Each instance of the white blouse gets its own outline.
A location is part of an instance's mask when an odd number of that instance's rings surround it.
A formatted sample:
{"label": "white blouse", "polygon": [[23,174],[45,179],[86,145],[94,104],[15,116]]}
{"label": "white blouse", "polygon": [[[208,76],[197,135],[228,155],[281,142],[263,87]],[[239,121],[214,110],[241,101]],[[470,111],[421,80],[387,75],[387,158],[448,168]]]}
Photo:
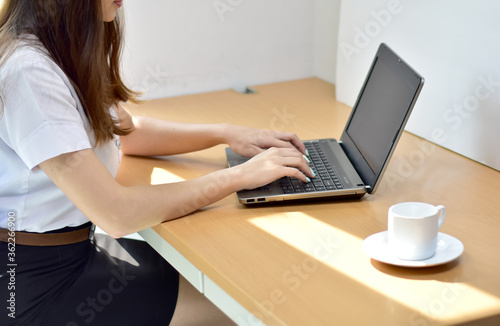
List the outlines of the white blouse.
{"label": "white blouse", "polygon": [[[81,103],[73,87],[61,69],[41,50],[32,46],[24,45],[19,47],[0,69],[0,228],[7,228],[8,219],[15,221],[17,231],[43,232],[62,228],[68,226],[78,226],[89,221],[83,214],[38,166],[42,162],[62,154],[92,148],[97,155],[113,176],[117,174],[120,158],[120,154],[118,137],[111,141],[98,147],[94,146],[94,135]],[[113,109],[109,110],[116,117]]]}

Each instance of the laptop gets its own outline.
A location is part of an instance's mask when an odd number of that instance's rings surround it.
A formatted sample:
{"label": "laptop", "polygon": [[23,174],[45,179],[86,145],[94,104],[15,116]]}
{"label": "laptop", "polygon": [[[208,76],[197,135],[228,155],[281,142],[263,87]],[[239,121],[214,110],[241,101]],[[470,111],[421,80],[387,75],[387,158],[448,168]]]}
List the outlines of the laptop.
{"label": "laptop", "polygon": [[[390,48],[383,42],[379,47],[343,132],[339,141],[332,138],[303,141],[309,152],[310,165],[316,174],[309,184],[294,178],[285,177],[257,189],[238,191],[237,195],[240,203],[249,205],[280,201],[346,196],[360,198],[367,194],[375,193],[419,95],[425,80]],[[231,167],[242,163],[249,159],[233,152],[230,148],[226,148],[228,166]]]}

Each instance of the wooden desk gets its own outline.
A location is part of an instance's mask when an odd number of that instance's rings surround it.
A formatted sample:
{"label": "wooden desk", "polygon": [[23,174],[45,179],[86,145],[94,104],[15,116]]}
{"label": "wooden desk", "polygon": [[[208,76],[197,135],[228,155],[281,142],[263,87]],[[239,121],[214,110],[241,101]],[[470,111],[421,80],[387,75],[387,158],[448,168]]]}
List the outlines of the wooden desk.
{"label": "wooden desk", "polygon": [[[249,208],[239,204],[234,194],[191,215],[159,225],[142,233],[154,247],[178,260],[194,267],[199,273],[190,275],[192,281],[218,304],[224,306],[217,298],[227,294],[254,316],[269,325],[422,325],[471,323],[500,325],[500,200],[496,197],[500,186],[500,173],[421,139],[409,133],[404,133],[378,192],[359,200]],[[231,90],[150,101],[140,107],[130,106],[133,113],[179,121],[208,123],[224,122],[270,129],[295,131],[303,139],[323,137],[339,137],[351,109],[335,101],[334,86],[316,78],[254,87],[258,94],[243,95]],[[458,260],[441,266],[422,269],[411,269],[395,267],[371,260],[361,249],[362,240],[370,235],[387,229],[387,211],[390,205],[405,201],[420,201],[447,206],[447,218],[440,231],[461,239],[466,249]],[[226,167],[223,146],[191,154],[160,158],[123,157],[118,179],[123,184],[145,184],[192,178]],[[223,307],[240,325],[255,325],[259,322],[251,316]],[[208,197],[217,187],[203,190]]]}

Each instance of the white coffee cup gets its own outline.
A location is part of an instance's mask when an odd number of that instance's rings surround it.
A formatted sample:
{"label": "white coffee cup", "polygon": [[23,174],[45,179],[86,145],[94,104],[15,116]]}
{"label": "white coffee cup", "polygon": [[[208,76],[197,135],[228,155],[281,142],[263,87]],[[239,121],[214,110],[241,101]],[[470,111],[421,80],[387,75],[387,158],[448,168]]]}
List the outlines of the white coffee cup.
{"label": "white coffee cup", "polygon": [[406,260],[422,260],[432,257],[436,251],[438,231],[444,221],[446,210],[443,205],[434,206],[430,204],[417,202],[405,202],[390,206],[388,213],[388,245],[395,257]]}

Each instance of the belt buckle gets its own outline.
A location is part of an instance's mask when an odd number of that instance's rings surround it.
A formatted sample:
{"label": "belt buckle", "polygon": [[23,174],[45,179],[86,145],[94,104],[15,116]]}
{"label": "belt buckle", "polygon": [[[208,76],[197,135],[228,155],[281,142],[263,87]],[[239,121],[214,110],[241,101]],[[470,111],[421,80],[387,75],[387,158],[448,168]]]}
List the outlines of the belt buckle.
{"label": "belt buckle", "polygon": [[94,237],[96,226],[95,224],[92,224],[90,228],[89,235],[89,240],[93,241],[94,239]]}

